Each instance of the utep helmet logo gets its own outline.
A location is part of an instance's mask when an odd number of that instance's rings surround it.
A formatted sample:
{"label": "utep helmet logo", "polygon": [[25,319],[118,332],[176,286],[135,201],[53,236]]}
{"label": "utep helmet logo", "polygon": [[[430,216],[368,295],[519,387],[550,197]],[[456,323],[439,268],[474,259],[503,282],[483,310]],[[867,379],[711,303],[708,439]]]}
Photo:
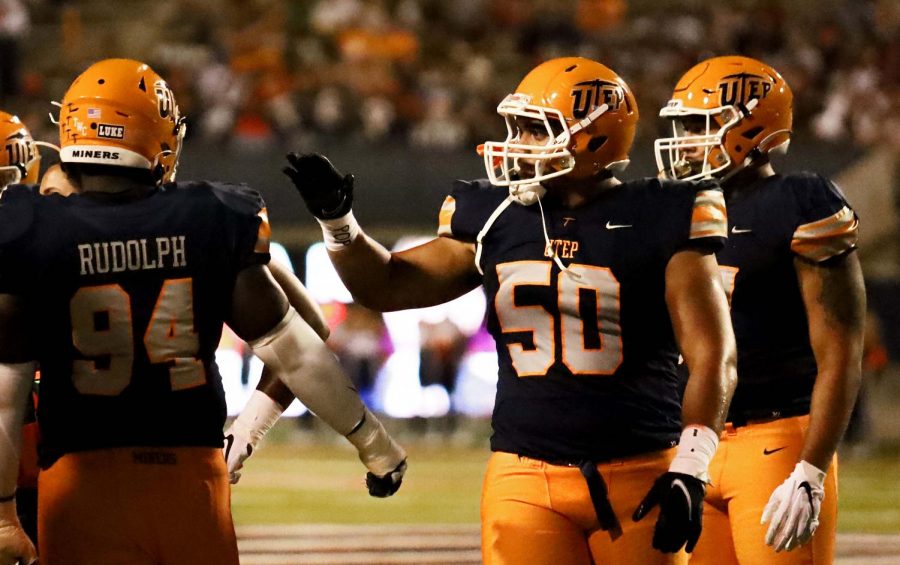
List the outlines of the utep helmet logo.
{"label": "utep helmet logo", "polygon": [[721,98],[720,106],[745,105],[752,99],[765,99],[773,87],[773,83],[771,79],[758,75],[746,73],[740,73],[723,77],[717,88],[719,90]]}
{"label": "utep helmet logo", "polygon": [[575,84],[572,92],[573,100],[573,118],[581,119],[587,116],[592,108],[605,104],[609,105],[609,111],[617,111],[624,98],[624,93],[620,85],[614,82],[596,79]]}
{"label": "utep helmet logo", "polygon": [[158,109],[160,117],[164,119],[171,118],[178,121],[178,109],[176,105],[173,92],[164,81],[157,81],[154,86],[155,91],[158,103]]}
{"label": "utep helmet logo", "polygon": [[22,131],[19,131],[14,134],[6,138],[5,152],[4,156],[10,166],[17,166],[22,168],[23,177],[25,173],[24,167],[36,157],[36,148],[32,140]]}

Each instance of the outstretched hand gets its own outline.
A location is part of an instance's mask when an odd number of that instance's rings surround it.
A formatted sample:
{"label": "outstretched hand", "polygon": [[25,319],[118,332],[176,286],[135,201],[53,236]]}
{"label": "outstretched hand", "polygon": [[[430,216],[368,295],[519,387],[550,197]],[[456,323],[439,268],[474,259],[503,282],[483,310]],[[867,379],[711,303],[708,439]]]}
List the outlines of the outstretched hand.
{"label": "outstretched hand", "polygon": [[325,156],[317,153],[307,154],[290,153],[286,156],[289,164],[282,170],[290,179],[303,199],[307,207],[314,216],[323,220],[339,218],[350,212],[352,203],[354,178],[352,174],[342,175]]}

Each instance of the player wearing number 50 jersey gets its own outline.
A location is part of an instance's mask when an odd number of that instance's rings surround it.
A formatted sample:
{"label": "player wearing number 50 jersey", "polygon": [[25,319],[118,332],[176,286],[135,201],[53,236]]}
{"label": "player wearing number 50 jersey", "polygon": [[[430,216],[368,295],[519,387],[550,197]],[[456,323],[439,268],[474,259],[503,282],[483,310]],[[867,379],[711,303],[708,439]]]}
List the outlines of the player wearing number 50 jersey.
{"label": "player wearing number 50 jersey", "polygon": [[[440,304],[483,284],[489,301],[488,322],[499,354],[499,380],[493,419],[492,451],[482,493],[482,554],[486,564],[683,563],[697,538],[707,465],[716,447],[734,378],[734,342],[713,253],[723,245],[726,229],[723,196],[714,183],[661,182],[654,179],[622,183],[613,175],[626,164],[638,114],[634,97],[623,80],[605,66],[583,58],[559,58],[540,64],[498,108],[510,131],[506,141],[486,143],[483,148],[489,180],[458,182],[440,210],[439,238],[409,250],[392,254],[361,231],[351,212],[353,177],[340,175],[322,155],[289,156],[288,174],[321,224],[332,261],[355,298],[368,307],[384,311]],[[679,344],[692,369],[682,408],[676,369]],[[654,520],[638,521],[651,512]]]}
{"label": "player wearing number 50 jersey", "polygon": [[672,120],[674,136],[656,141],[661,172],[673,178],[720,179],[726,196],[730,228],[729,243],[717,255],[731,298],[731,309],[738,350],[738,383],[718,452],[711,465],[703,534],[691,562],[707,564],[776,564],[831,563],[834,559],[837,504],[837,471],[834,454],[856,399],[860,379],[865,295],[856,249],[858,219],[838,189],[828,180],[812,173],[776,174],[769,161],[768,152],[788,146],[792,117],[792,93],[780,74],[768,65],[746,57],[728,56],[705,60],[683,75],[661,115]]}
{"label": "player wearing number 50 jersey", "polygon": [[[225,321],[250,344],[256,354],[319,416],[355,444],[365,464],[380,477],[402,470],[405,455],[366,409],[322,340],[299,318],[267,270],[269,229],[262,198],[247,187],[173,182],[184,124],[167,84],[144,63],[115,58],[94,64],[77,78],[62,101],[60,114],[61,162],[79,194],[40,196],[21,184],[7,189],[0,200],[0,387],[4,388],[0,413],[4,429],[19,430],[7,407],[22,405],[36,360],[42,370],[39,524],[41,562],[47,564],[129,563],[136,564],[238,563],[237,548],[230,512],[230,492],[222,447],[225,413],[224,394],[213,356]],[[13,491],[16,445],[0,442],[0,497]],[[0,531],[0,564],[24,556],[14,528]]]}

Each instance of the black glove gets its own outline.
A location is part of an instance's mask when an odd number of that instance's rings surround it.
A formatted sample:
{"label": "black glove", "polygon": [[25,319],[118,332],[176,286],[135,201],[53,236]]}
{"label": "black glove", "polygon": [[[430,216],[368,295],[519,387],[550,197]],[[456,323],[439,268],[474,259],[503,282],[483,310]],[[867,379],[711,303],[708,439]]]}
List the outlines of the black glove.
{"label": "black glove", "polygon": [[366,485],[371,496],[381,498],[385,498],[390,496],[397,492],[401,485],[403,476],[407,468],[406,460],[402,460],[394,470],[382,477],[377,476],[369,471],[366,476]]}
{"label": "black glove", "polygon": [[660,513],[654,530],[653,547],[663,552],[672,553],[677,552],[686,544],[686,551],[690,553],[694,548],[702,530],[702,509],[705,492],[705,483],[690,475],[673,472],[666,472],[657,479],[644,499],[633,514],[633,520],[638,521],[648,514],[653,507],[660,505]]}
{"label": "black glove", "polygon": [[290,166],[285,167],[283,171],[291,180],[300,194],[311,213],[318,218],[324,220],[342,217],[350,211],[353,197],[353,186],[354,178],[352,174],[342,175],[325,156],[317,153],[299,155],[295,153],[291,153],[286,156]]}

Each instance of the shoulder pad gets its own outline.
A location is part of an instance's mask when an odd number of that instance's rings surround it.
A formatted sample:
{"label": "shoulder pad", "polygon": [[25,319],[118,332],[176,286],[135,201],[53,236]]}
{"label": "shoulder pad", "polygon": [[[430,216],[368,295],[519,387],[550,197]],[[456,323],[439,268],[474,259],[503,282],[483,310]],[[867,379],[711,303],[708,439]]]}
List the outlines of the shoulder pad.
{"label": "shoulder pad", "polygon": [[820,208],[830,208],[848,205],[845,197],[841,190],[830,180],[818,174],[807,172],[800,172],[784,175],[777,181],[783,186],[792,192],[798,204],[802,210],[814,210]]}
{"label": "shoulder pad", "polygon": [[797,206],[791,245],[791,249],[797,254],[815,262],[820,262],[845,253],[856,248],[858,239],[858,219],[841,192],[834,183],[819,175],[810,173],[798,173],[779,178],[784,187],[792,192]]}
{"label": "shoulder pad", "polygon": [[453,184],[452,192],[445,200],[440,212],[438,234],[463,241],[473,241],[499,204],[507,198],[509,192],[503,188],[492,185],[485,179],[470,181],[457,180]]}
{"label": "shoulder pad", "polygon": [[708,179],[693,181],[689,181],[669,179],[644,179],[649,183],[659,183],[660,188],[665,192],[674,193],[684,193],[692,195],[705,190],[721,190],[716,180]]}
{"label": "shoulder pad", "polygon": [[452,193],[469,193],[467,192],[477,193],[481,192],[488,193],[500,192],[505,197],[507,193],[505,189],[492,185],[487,179],[465,180],[458,179],[453,182]]}
{"label": "shoulder pad", "polygon": [[21,185],[12,185],[0,192],[0,244],[5,244],[14,241],[26,233],[33,223],[36,199],[40,197],[31,186]]}
{"label": "shoulder pad", "polygon": [[213,195],[228,208],[242,215],[256,216],[265,206],[265,202],[259,192],[244,184],[235,184],[220,182],[198,181],[200,182],[175,183],[169,186],[179,190],[204,191]]}

